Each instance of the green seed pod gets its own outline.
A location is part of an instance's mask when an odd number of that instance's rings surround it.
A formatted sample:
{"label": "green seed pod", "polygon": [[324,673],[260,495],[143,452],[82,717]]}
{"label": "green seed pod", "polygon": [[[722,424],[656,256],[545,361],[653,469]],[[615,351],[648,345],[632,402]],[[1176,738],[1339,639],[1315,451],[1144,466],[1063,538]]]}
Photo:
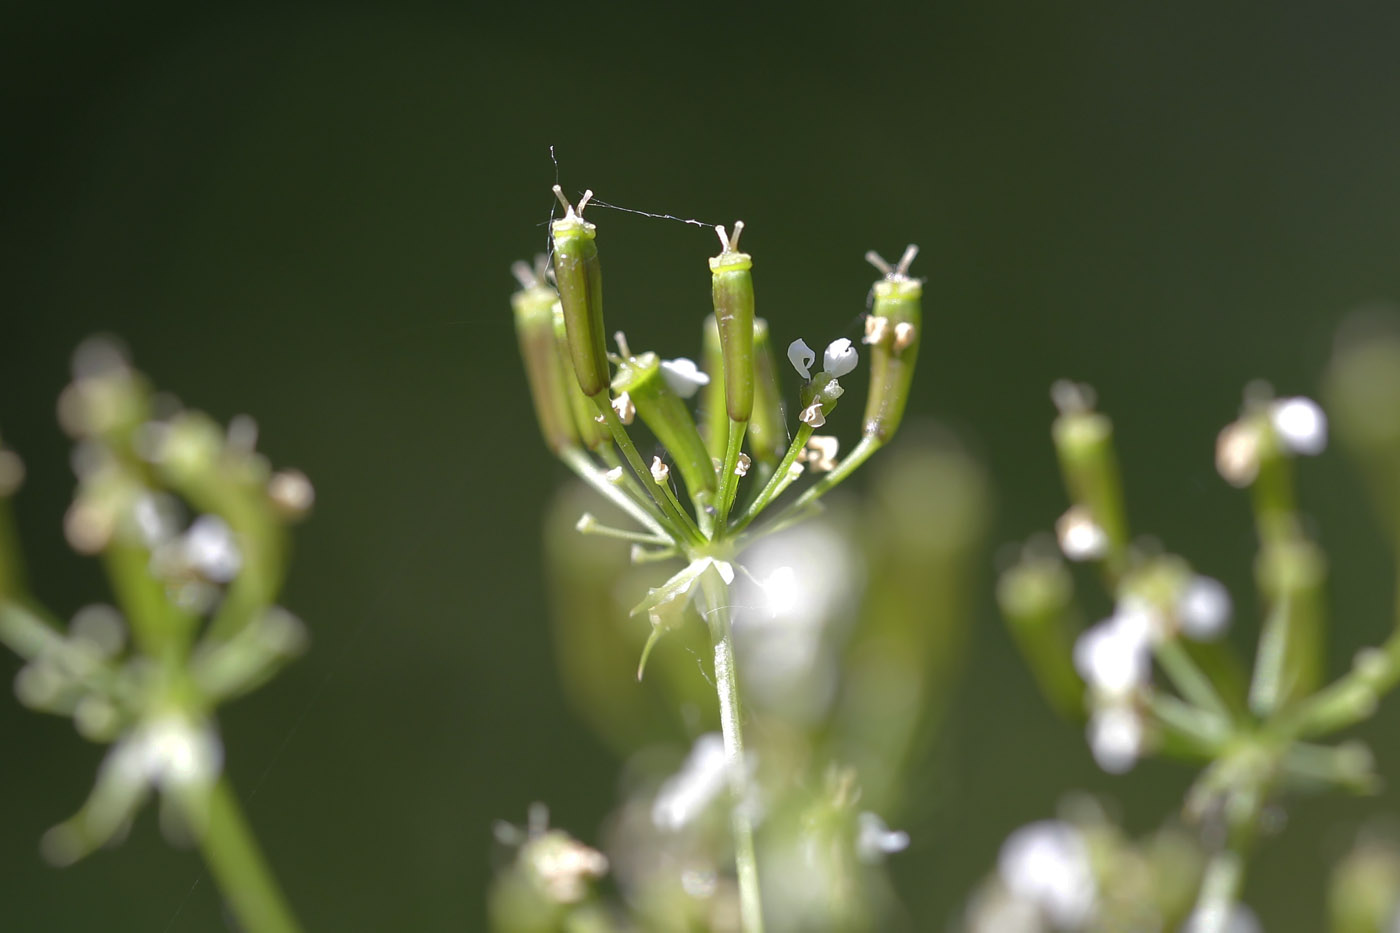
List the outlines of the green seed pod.
{"label": "green seed pod", "polygon": [[754,322],[754,406],[748,430],[749,445],[759,463],[773,466],[783,458],[789,440],[786,434],[781,392],[767,322],[757,317]]}
{"label": "green seed pod", "polygon": [[[1052,396],[1061,413],[1052,425],[1052,435],[1069,497],[1089,524],[1087,537],[1100,539],[1102,545],[1080,555],[1073,546],[1065,552],[1074,559],[1104,559],[1112,577],[1117,577],[1127,568],[1129,537],[1121,480],[1113,439],[1113,424],[1107,416],[1093,410],[1094,394],[1090,387],[1063,380],[1052,386]],[[1062,547],[1067,536],[1061,528]]]}
{"label": "green seed pod", "polygon": [[596,227],[582,219],[581,212],[593,193],[588,190],[580,201],[577,213],[556,184],[554,192],[566,209],[565,217],[550,224],[554,250],[553,263],[556,283],[563,308],[573,369],[582,390],[590,399],[605,390],[609,383],[609,370],[605,346],[601,270],[595,241]]}
{"label": "green seed pod", "polygon": [[723,247],[719,255],[708,260],[712,274],[712,298],[722,350],[726,407],[730,419],[736,422],[746,422],[750,418],[754,402],[754,300],[751,274],[752,260],[749,254],[738,251],[738,242],[743,229],[742,220],[735,223],[733,238],[729,237],[723,225],[716,228]]}
{"label": "green seed pod", "polygon": [[554,307],[558,299],[555,291],[543,282],[543,257],[538,257],[534,269],[523,262],[516,263],[512,269],[522,287],[511,296],[519,347],[538,423],[545,443],[556,454],[577,442],[577,435],[569,398],[570,385],[557,348],[554,326]]}
{"label": "green seed pod", "polygon": [[865,342],[871,346],[871,379],[864,420],[864,435],[877,438],[881,443],[889,440],[899,427],[908,398],[920,341],[922,324],[921,306],[922,282],[907,275],[908,268],[917,254],[917,247],[910,244],[897,265],[892,267],[874,252],[867,253],[867,259],[884,273],[884,278],[874,284],[874,308],[867,319]]}
{"label": "green seed pod", "polygon": [[703,325],[702,348],[702,367],[710,378],[710,383],[701,390],[700,413],[703,420],[703,438],[712,459],[723,459],[726,453],[729,424],[727,412],[724,402],[724,380],[723,357],[718,326],[714,314],[706,317]]}
{"label": "green seed pod", "polygon": [[1083,685],[1074,668],[1073,657],[1074,631],[1078,628],[1073,599],[1073,582],[1067,569],[1055,554],[1028,552],[1020,562],[1003,573],[996,590],[998,604],[1018,647],[1046,698],[1060,715],[1073,721],[1083,717]]}
{"label": "green seed pod", "polygon": [[674,460],[692,497],[716,490],[716,477],[713,464],[688,409],[663,376],[660,361],[654,353],[649,352],[636,356],[627,355],[611,385],[615,394],[627,393],[641,418]]}
{"label": "green seed pod", "polygon": [[554,333],[557,358],[565,374],[564,389],[569,400],[573,423],[579,439],[584,447],[595,451],[609,439],[607,429],[597,421],[597,408],[584,393],[577,380],[568,378],[568,372],[573,368],[567,336],[565,318],[561,303],[556,301],[552,307]]}

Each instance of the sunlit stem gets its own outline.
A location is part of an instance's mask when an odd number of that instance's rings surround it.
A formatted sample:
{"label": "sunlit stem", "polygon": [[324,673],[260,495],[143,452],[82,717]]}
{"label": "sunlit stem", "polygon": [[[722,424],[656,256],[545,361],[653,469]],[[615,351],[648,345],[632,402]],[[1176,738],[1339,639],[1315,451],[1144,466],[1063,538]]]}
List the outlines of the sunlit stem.
{"label": "sunlit stem", "polygon": [[606,396],[604,391],[593,397],[594,401],[612,435],[613,439],[636,476],[673,529],[673,537],[697,544],[703,540],[692,518],[675,504],[674,499],[661,492],[651,476],[650,471],[643,462],[636,448]]}
{"label": "sunlit stem", "polygon": [[814,430],[811,426],[803,423],[799,428],[783,459],[769,478],[764,487],[738,520],[733,530],[737,533],[742,530],[776,498],[793,480],[791,473],[797,458],[805,448]]}
{"label": "sunlit stem", "polygon": [[571,447],[560,451],[560,459],[592,488],[657,536],[669,540],[670,536],[658,520],[659,516],[650,512],[607,478],[595,465],[589,456],[581,448]]}
{"label": "sunlit stem", "polygon": [[1230,721],[1175,697],[1155,690],[1146,703],[1149,709],[1162,728],[1190,746],[1190,752],[1208,761],[1217,755],[1231,736]]}
{"label": "sunlit stem", "polygon": [[1231,719],[1229,708],[1205,673],[1197,664],[1180,641],[1174,638],[1168,638],[1155,645],[1154,652],[1158,662],[1183,698],[1193,705],[1211,713],[1227,722]]}
{"label": "sunlit stem", "polygon": [[824,494],[845,480],[882,446],[883,441],[875,435],[866,435],[832,471],[808,488],[791,504],[780,513],[777,520],[782,523],[791,514],[800,513],[816,502]]}
{"label": "sunlit stem", "polygon": [[741,925],[744,933],[762,933],[763,927],[760,890],[754,845],[751,806],[750,774],[744,754],[741,705],[737,672],[734,663],[732,630],[728,587],[714,570],[710,569],[702,575],[701,582],[707,604],[706,616],[715,652],[714,668],[731,801],[731,829],[734,840],[736,872],[740,896]]}
{"label": "sunlit stem", "polygon": [[579,520],[575,529],[582,534],[609,538],[643,544],[665,546],[671,544],[671,539],[660,535],[649,534],[623,529],[616,528],[602,524],[590,513],[585,513]]}
{"label": "sunlit stem", "polygon": [[192,824],[202,826],[199,836],[199,847],[217,885],[241,928],[252,933],[298,933],[300,928],[275,880],[269,870],[226,779],[220,779],[211,789],[200,811],[190,813]]}
{"label": "sunlit stem", "polygon": [[719,480],[717,528],[722,531],[726,526],[730,510],[737,492],[738,476],[736,472],[748,423],[731,419],[730,422],[723,470]]}

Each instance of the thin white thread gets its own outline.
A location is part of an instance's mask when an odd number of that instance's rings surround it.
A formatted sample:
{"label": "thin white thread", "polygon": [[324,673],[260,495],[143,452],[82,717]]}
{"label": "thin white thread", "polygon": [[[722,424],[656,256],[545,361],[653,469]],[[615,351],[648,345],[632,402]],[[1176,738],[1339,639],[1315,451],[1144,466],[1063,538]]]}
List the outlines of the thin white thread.
{"label": "thin white thread", "polygon": [[590,201],[590,205],[656,219],[668,220],[709,229],[714,229],[718,225],[691,218],[684,218],[673,215],[661,213],[656,213],[624,207],[600,200],[596,197]]}

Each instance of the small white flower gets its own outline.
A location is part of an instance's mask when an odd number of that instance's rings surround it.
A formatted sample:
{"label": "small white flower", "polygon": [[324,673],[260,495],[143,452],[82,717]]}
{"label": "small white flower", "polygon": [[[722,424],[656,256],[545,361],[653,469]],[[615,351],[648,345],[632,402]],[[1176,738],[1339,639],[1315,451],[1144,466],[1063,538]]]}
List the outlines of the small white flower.
{"label": "small white flower", "polygon": [[1306,455],[1318,455],[1326,448],[1328,437],[1328,428],[1326,416],[1316,402],[1306,397],[1294,397],[1275,401],[1269,411],[1271,421],[1284,447],[1292,453]]}
{"label": "small white flower", "polygon": [[715,733],[706,733],[697,738],[690,753],[679,771],[663,783],[653,802],[651,813],[652,822],[659,829],[673,831],[681,829],[692,822],[724,789],[726,781],[726,765],[722,735]]}
{"label": "small white flower", "polygon": [[894,348],[896,352],[901,352],[914,342],[917,332],[914,324],[906,321],[896,324],[894,331],[895,335],[894,344]]}
{"label": "small white flower", "polygon": [[823,370],[833,376],[838,377],[845,375],[854,370],[858,361],[858,354],[851,340],[844,338],[839,338],[830,343],[825,350],[823,358]]}
{"label": "small white flower", "polygon": [[1067,558],[1073,561],[1085,561],[1102,559],[1108,553],[1109,539],[1103,528],[1095,522],[1089,510],[1076,504],[1066,511],[1056,522],[1056,531],[1061,550]]}
{"label": "small white flower", "polygon": [[113,747],[103,767],[111,770],[114,776],[132,785],[147,784],[163,789],[169,789],[208,783],[218,775],[222,765],[222,746],[210,726],[193,724],[181,716],[169,715],[149,721],[139,727]]}
{"label": "small white flower", "polygon": [[1057,928],[1076,928],[1087,922],[1092,915],[1097,897],[1096,886],[1087,848],[1079,831],[1069,824],[1059,821],[1042,821],[1024,826],[1011,834],[1001,848],[998,859],[998,870],[1004,884],[1016,897],[1036,903]]}
{"label": "small white flower", "polygon": [[655,456],[650,466],[650,471],[656,484],[662,484],[666,482],[669,476],[669,467],[663,462],[659,456]]}
{"label": "small white flower", "polygon": [[734,469],[735,475],[741,478],[746,476],[753,462],[748,454],[740,453]]}
{"label": "small white flower", "polygon": [[1094,711],[1088,724],[1087,735],[1092,755],[1102,769],[1111,774],[1124,774],[1133,767],[1141,754],[1144,737],[1142,720],[1136,711],[1126,704],[1112,703]]}
{"label": "small white flower", "polygon": [[822,427],[826,422],[820,398],[814,400],[811,404],[800,413],[799,418],[801,422],[815,428]]}
{"label": "small white flower", "polygon": [[865,319],[863,343],[868,345],[882,343],[889,331],[890,323],[889,319],[883,316],[869,315]]}
{"label": "small white flower", "polygon": [[1110,697],[1125,696],[1146,682],[1150,674],[1150,642],[1147,635],[1136,622],[1137,616],[1114,616],[1084,631],[1076,642],[1073,653],[1076,669],[1095,690]]}
{"label": "small white flower", "polygon": [[1192,639],[1205,641],[1217,638],[1224,633],[1230,621],[1232,613],[1232,602],[1228,591],[1220,581],[1201,575],[1196,575],[1188,583],[1178,599],[1176,610],[1182,632]]}
{"label": "small white flower", "polygon": [[208,580],[218,583],[228,583],[237,575],[242,565],[242,559],[231,528],[223,519],[213,515],[204,515],[195,520],[183,537],[181,548],[185,562]]}
{"label": "small white flower", "polygon": [[799,338],[790,344],[787,353],[788,359],[799,374],[805,380],[811,380],[810,368],[816,359],[816,354],[806,343],[803,339]]}
{"label": "small white flower", "polygon": [[866,863],[877,863],[883,861],[885,856],[903,851],[908,847],[910,840],[907,832],[890,830],[883,820],[875,813],[865,810],[858,816],[858,833],[856,843],[857,858]]}
{"label": "small white flower", "polygon": [[624,391],[611,401],[612,406],[623,425],[631,425],[635,419],[636,409],[628,393]]}
{"label": "small white flower", "polygon": [[624,476],[622,466],[617,466],[605,472],[604,476],[609,483],[616,485],[622,482]]}
{"label": "small white flower", "polygon": [[673,360],[662,361],[660,367],[663,377],[671,389],[682,398],[688,399],[694,396],[698,389],[709,384],[710,380],[709,375],[700,370],[694,361],[687,358],[678,358]]}

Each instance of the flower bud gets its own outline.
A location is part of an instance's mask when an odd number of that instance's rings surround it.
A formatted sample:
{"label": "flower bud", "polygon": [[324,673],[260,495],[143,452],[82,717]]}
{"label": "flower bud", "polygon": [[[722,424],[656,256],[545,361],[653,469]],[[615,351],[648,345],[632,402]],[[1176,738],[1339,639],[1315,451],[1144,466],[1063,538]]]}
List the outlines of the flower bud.
{"label": "flower bud", "polygon": [[550,224],[554,249],[553,266],[565,320],[571,359],[576,378],[585,395],[591,398],[608,388],[609,372],[605,346],[601,271],[595,239],[596,226],[581,219],[581,212],[593,193],[586,192],[576,212],[556,184],[554,192],[566,209],[566,216]]}
{"label": "flower bud", "polygon": [[578,437],[570,404],[568,378],[556,346],[553,309],[557,299],[555,291],[543,282],[543,257],[539,257],[536,267],[532,268],[523,262],[514,264],[513,270],[522,287],[512,297],[515,326],[521,355],[539,427],[546,446],[556,454],[575,443]]}
{"label": "flower bud", "polygon": [[688,409],[668,384],[656,354],[649,352],[627,357],[620,366],[612,383],[613,392],[620,394],[626,393],[644,422],[671,456],[692,496],[704,491],[713,491],[716,487],[716,477],[712,462]]}
{"label": "flower bud", "polygon": [[900,424],[908,398],[920,340],[922,323],[921,308],[922,282],[907,275],[908,268],[917,253],[917,247],[909,245],[896,267],[892,267],[872,251],[866,258],[886,275],[875,284],[872,316],[877,322],[867,330],[867,340],[871,348],[871,379],[864,420],[864,434],[876,438],[883,443],[893,436]]}
{"label": "flower bud", "polygon": [[729,237],[723,226],[716,228],[723,247],[719,255],[708,260],[712,274],[712,299],[722,349],[726,407],[730,419],[737,422],[748,421],[752,413],[754,397],[754,300],[751,273],[752,262],[749,254],[738,251],[738,243],[744,224],[740,221],[735,224],[733,238]]}
{"label": "flower bud", "polygon": [[1061,413],[1052,426],[1052,435],[1069,496],[1083,518],[1101,531],[1105,538],[1100,556],[1109,562],[1115,573],[1122,570],[1126,559],[1129,537],[1124,508],[1120,475],[1113,443],[1113,425],[1108,417],[1092,409],[1094,398],[1091,388],[1063,380],[1052,386],[1052,395]]}

